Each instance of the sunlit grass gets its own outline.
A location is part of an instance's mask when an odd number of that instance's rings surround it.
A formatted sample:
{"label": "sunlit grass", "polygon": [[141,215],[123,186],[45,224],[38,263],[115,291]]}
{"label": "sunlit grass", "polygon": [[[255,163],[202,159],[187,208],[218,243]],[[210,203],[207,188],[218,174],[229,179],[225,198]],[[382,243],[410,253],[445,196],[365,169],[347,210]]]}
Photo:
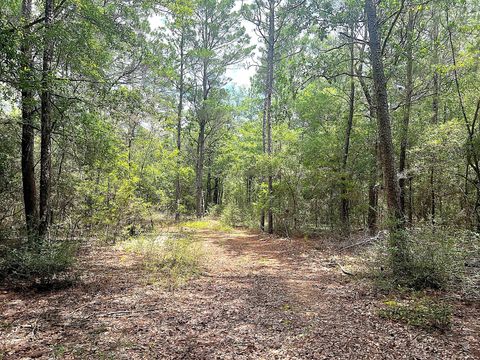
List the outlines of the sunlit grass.
{"label": "sunlit grass", "polygon": [[179,237],[163,236],[145,236],[132,238],[124,242],[120,246],[125,252],[137,255],[141,258],[142,264],[149,277],[148,282],[162,285],[172,289],[182,286],[188,281],[201,273],[204,265],[206,255],[202,243],[194,241],[189,237],[185,235]]}
{"label": "sunlit grass", "polygon": [[187,229],[196,230],[208,230],[224,232],[231,232],[232,228],[231,227],[220,222],[215,220],[198,220],[196,221],[191,221],[185,222],[181,225]]}
{"label": "sunlit grass", "polygon": [[452,319],[452,307],[446,303],[434,299],[427,296],[417,296],[407,301],[388,300],[383,303],[384,305],[378,312],[380,317],[396,321],[407,323],[409,325],[429,330],[437,329],[438,330],[445,330],[450,328]]}

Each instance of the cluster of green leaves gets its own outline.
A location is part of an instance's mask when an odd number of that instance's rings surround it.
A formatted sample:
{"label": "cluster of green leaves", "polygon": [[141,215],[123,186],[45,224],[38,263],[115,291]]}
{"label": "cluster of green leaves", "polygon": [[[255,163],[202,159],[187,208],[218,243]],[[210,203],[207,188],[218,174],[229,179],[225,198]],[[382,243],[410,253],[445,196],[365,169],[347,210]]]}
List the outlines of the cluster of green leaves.
{"label": "cluster of green leaves", "polygon": [[71,242],[57,241],[50,239],[48,240],[24,243],[17,246],[3,245],[0,249],[0,268],[1,280],[5,280],[17,284],[15,285],[49,287],[62,284],[68,284],[73,278],[69,272],[75,261],[77,248],[77,244]]}
{"label": "cluster of green leaves", "polygon": [[437,330],[444,331],[450,328],[452,321],[453,310],[451,306],[446,303],[427,296],[419,296],[407,301],[402,301],[390,300],[384,302],[384,307],[378,311],[379,316],[386,319],[403,322],[409,325],[422,328],[428,330]]}

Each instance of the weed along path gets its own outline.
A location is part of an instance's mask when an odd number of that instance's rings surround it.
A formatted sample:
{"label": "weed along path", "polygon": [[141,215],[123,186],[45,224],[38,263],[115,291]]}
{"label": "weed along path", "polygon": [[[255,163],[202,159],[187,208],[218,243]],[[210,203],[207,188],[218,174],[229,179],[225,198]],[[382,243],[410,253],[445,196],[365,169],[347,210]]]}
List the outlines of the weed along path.
{"label": "weed along path", "polygon": [[[421,329],[379,317],[379,310],[388,299],[373,291],[367,283],[344,274],[333,260],[329,249],[303,240],[276,239],[241,230],[230,230],[211,223],[187,227],[178,235],[177,230],[165,228],[161,230],[164,234],[115,247],[85,247],[78,266],[81,274],[74,286],[44,292],[3,290],[0,294],[0,359],[340,359],[480,359],[478,305],[459,305],[454,312],[452,329],[444,332]],[[168,254],[156,251],[158,246],[170,249]]]}

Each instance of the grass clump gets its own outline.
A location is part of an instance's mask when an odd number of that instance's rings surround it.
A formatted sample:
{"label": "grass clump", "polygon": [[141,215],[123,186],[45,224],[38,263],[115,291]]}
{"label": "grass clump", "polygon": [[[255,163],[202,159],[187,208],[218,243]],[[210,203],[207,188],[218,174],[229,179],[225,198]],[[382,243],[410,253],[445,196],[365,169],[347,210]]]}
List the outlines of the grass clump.
{"label": "grass clump", "polygon": [[149,237],[143,236],[128,240],[122,244],[122,248],[126,251],[140,256],[142,260],[142,264],[147,273],[151,276],[150,281],[154,283],[158,283],[172,289],[184,285],[187,281],[201,273],[205,256],[202,244],[194,241],[188,236],[173,237],[163,236]]}
{"label": "grass clump", "polygon": [[444,302],[438,301],[426,296],[418,297],[406,302],[401,302],[394,300],[384,301],[384,307],[378,311],[379,316],[383,318],[405,323],[409,325],[429,330],[439,330],[443,331],[450,328],[452,320],[452,307]]}
{"label": "grass clump", "polygon": [[58,283],[70,282],[68,272],[74,264],[76,256],[77,244],[65,241],[59,241],[51,239],[47,239],[27,242],[18,246],[13,246],[5,247],[0,250],[0,273],[3,279],[17,285],[21,285],[47,287],[53,286]]}
{"label": "grass clump", "polygon": [[224,232],[228,232],[233,231],[231,227],[220,222],[215,220],[199,220],[195,221],[189,221],[182,224],[185,228],[193,230],[208,230]]}

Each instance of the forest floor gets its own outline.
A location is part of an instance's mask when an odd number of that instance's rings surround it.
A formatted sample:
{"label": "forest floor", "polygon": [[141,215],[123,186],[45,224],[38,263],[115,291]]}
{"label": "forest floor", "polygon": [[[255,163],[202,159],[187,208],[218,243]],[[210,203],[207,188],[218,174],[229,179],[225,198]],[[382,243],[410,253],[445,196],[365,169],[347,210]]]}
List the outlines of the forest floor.
{"label": "forest floor", "polygon": [[[42,292],[0,290],[0,359],[335,359],[480,359],[480,306],[456,301],[452,329],[445,332],[423,330],[381,318],[377,312],[390,297],[373,290],[369,282],[344,274],[332,258],[336,250],[325,242],[300,239],[279,239],[244,230],[223,231],[208,229],[196,229],[193,234],[208,251],[208,260],[202,273],[179,288],[169,289],[149,281],[148,276],[138,258],[114,246],[91,246],[83,249],[78,266],[82,274],[75,285],[67,288]],[[338,259],[342,262],[356,255],[349,255]]]}

